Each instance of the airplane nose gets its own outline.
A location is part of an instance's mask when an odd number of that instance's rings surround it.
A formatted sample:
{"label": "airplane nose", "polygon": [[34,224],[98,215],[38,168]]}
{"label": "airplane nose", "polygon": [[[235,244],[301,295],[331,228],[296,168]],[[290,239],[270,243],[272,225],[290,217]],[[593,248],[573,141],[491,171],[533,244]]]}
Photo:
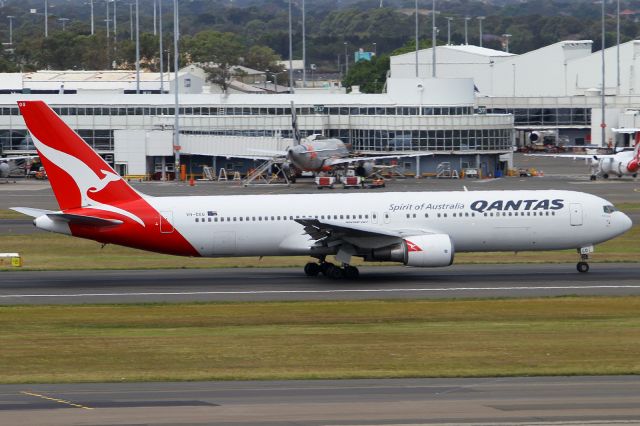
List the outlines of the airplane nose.
{"label": "airplane nose", "polygon": [[626,232],[632,228],[633,224],[632,220],[624,213],[620,212],[615,212],[617,213],[617,217],[615,223],[619,226],[616,226],[620,229],[620,233],[622,233]]}

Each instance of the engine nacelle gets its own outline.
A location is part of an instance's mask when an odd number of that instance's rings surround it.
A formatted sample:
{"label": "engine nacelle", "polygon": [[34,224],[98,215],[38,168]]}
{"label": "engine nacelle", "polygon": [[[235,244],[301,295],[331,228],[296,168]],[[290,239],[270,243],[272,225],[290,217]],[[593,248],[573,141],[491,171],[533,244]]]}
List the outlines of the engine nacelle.
{"label": "engine nacelle", "polygon": [[534,143],[538,142],[540,141],[542,136],[540,132],[536,131],[532,131],[534,132],[529,133],[528,138],[529,142]]}
{"label": "engine nacelle", "polygon": [[454,247],[449,235],[443,234],[431,234],[429,235],[418,235],[405,238],[402,242],[393,246],[374,250],[369,260],[401,262],[408,266],[421,267],[437,267],[448,266],[453,263],[454,255]]}

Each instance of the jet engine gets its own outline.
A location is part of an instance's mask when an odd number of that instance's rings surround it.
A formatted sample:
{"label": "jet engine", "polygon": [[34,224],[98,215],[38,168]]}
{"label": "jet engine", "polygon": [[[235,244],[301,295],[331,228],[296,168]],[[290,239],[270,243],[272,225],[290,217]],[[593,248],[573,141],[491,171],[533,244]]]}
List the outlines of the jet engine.
{"label": "jet engine", "polygon": [[357,176],[363,177],[367,177],[371,175],[373,172],[375,163],[372,161],[361,161],[357,166],[355,170]]}
{"label": "jet engine", "polygon": [[454,255],[454,247],[449,235],[443,234],[431,234],[427,235],[419,235],[407,237],[401,242],[392,246],[386,247],[379,249],[374,249],[371,254],[365,260],[401,262],[407,266],[422,267],[437,267],[448,266],[453,263]]}
{"label": "jet engine", "polygon": [[4,162],[0,163],[0,177],[8,177],[10,172],[10,168],[8,164]]}

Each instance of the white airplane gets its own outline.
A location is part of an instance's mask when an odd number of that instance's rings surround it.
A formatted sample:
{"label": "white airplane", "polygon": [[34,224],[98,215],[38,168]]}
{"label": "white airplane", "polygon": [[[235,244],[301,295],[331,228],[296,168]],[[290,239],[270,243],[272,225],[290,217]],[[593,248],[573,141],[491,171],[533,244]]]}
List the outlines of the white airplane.
{"label": "white airplane", "polygon": [[613,175],[618,177],[629,176],[636,178],[640,168],[640,142],[638,142],[633,150],[627,150],[611,154],[524,154],[527,156],[549,157],[556,158],[563,158],[584,159],[590,162],[590,180],[596,180],[598,175],[606,179]]}
{"label": "white airplane", "polygon": [[[452,265],[455,252],[513,251],[577,249],[580,255],[577,271],[586,272],[589,268],[587,261],[594,245],[621,235],[632,227],[632,220],[606,200],[590,194],[567,191],[392,192],[388,193],[312,194],[154,197],[141,194],[132,188],[42,101],[20,101],[18,104],[47,173],[60,208],[56,211],[20,207],[12,209],[34,217],[34,225],[40,229],[94,240],[104,244],[117,244],[156,252],[195,257],[269,256],[282,255],[309,256],[319,259],[304,266],[309,277],[322,273],[334,278],[357,278],[359,269],[351,265],[354,256],[370,261],[390,261],[416,267],[436,267]],[[337,266],[325,260],[332,255],[340,262]]]}
{"label": "white airplane", "polygon": [[9,177],[12,169],[10,163],[19,160],[28,160],[32,159],[37,158],[37,156],[29,155],[27,156],[16,156],[0,157],[0,178],[4,178]]}

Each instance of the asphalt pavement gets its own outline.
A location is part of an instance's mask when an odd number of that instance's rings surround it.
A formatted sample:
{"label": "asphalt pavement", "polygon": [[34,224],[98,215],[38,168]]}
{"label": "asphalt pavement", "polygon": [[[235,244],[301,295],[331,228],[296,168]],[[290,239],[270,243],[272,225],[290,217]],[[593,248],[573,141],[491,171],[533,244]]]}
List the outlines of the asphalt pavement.
{"label": "asphalt pavement", "polygon": [[134,383],[33,385],[0,385],[0,423],[8,425],[160,425],[174,424],[195,425],[313,425],[422,425],[426,424],[503,425],[595,425],[613,424],[640,425],[640,381],[634,376],[595,377],[428,379],[207,382]]}
{"label": "asphalt pavement", "polygon": [[362,267],[359,281],[332,280],[325,277],[306,277],[300,268],[254,268],[110,271],[27,271],[3,272],[0,287],[0,304],[61,304],[169,302],[318,300],[360,300],[367,299],[537,297],[569,295],[640,295],[640,263],[625,264],[592,264],[590,272],[585,274],[577,272],[574,264],[534,265],[530,264],[502,265],[456,265],[446,268]]}

